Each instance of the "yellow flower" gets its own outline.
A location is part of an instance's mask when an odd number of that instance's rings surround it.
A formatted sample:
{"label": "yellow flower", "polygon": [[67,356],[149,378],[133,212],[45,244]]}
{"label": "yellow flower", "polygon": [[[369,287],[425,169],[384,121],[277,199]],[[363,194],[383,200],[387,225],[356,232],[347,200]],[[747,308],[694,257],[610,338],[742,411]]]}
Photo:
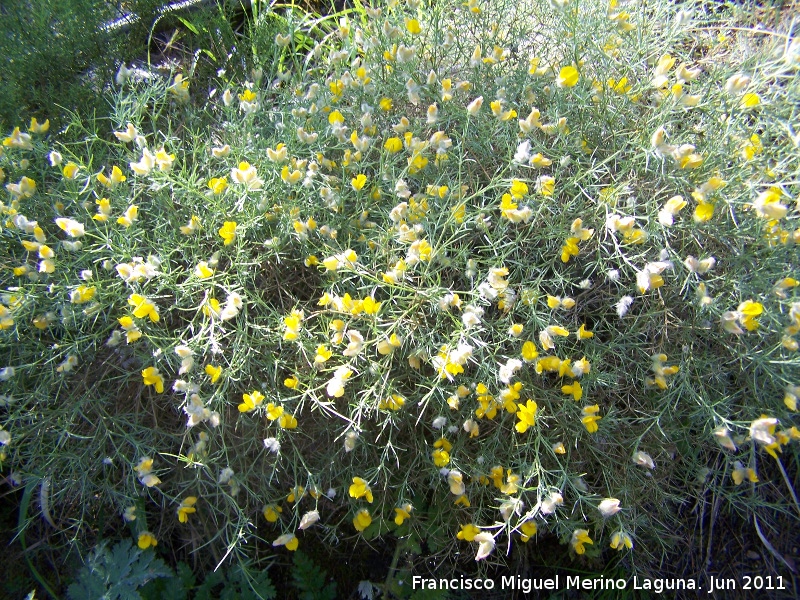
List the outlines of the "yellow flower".
{"label": "yellow flower", "polygon": [[126,332],[126,339],[128,344],[132,343],[141,338],[142,334],[138,327],[130,316],[124,316],[118,319],[120,325]]}
{"label": "yellow flower", "polygon": [[152,473],[153,459],[145,455],[134,468],[137,473],[140,482],[147,487],[152,487],[162,482],[156,475]]}
{"label": "yellow flower", "polygon": [[579,74],[576,68],[572,66],[565,66],[560,69],[559,74],[556,80],[556,85],[559,87],[574,87],[577,83],[579,79]]}
{"label": "yellow flower", "polygon": [[205,316],[211,318],[218,318],[221,316],[222,308],[219,302],[216,298],[210,298],[202,305],[202,311]]}
{"label": "yellow flower", "polygon": [[593,544],[593,542],[589,536],[588,530],[584,529],[578,529],[573,532],[571,540],[571,544],[576,553],[580,555],[584,554],[585,552],[584,544]]}
{"label": "yellow flower", "polygon": [[467,111],[470,116],[476,116],[480,110],[482,106],[483,102],[483,97],[479,96],[470,103],[467,107]]}
{"label": "yellow flower", "polygon": [[98,205],[97,214],[93,216],[93,219],[102,222],[106,222],[111,214],[110,200],[106,198],[102,198],[95,201],[96,204]]}
{"label": "yellow flower", "polygon": [[193,496],[189,496],[184,499],[181,503],[177,510],[178,518],[180,523],[184,523],[188,522],[188,515],[196,512],[196,508],[193,508],[197,501],[197,498]]}
{"label": "yellow flower", "polygon": [[214,272],[208,265],[208,261],[202,261],[195,267],[194,274],[200,279],[204,279],[212,277]]}
{"label": "yellow flower", "polygon": [[740,103],[742,107],[747,108],[753,108],[761,104],[761,100],[760,96],[756,93],[747,93],[742,96]]}
{"label": "yellow flower", "polygon": [[518,405],[516,415],[519,420],[515,425],[515,429],[520,433],[525,433],[529,427],[533,427],[535,424],[535,417],[538,407],[535,401],[529,399],[525,405],[521,404]]}
{"label": "yellow flower", "polygon": [[128,305],[134,307],[133,312],[134,317],[139,318],[149,317],[152,322],[158,322],[160,318],[157,308],[154,303],[153,303],[145,297],[139,294],[131,294],[128,299]]}
{"label": "yellow flower", "polygon": [[274,505],[268,505],[263,508],[263,514],[265,518],[268,522],[272,523],[276,522],[279,518],[279,514],[282,513],[282,509],[280,506]]}
{"label": "yellow flower", "polygon": [[563,385],[561,389],[563,394],[572,395],[575,401],[579,401],[582,397],[583,391],[579,381],[575,381],[571,384],[567,385]]}
{"label": "yellow flower", "polygon": [[279,419],[279,426],[284,429],[293,429],[297,428],[298,424],[297,420],[292,414],[284,413]]}
{"label": "yellow flower", "polygon": [[314,361],[316,365],[320,365],[326,362],[332,355],[332,351],[328,350],[325,345],[318,345]]}
{"label": "yellow flower", "polygon": [[693,218],[695,222],[706,222],[710,220],[713,216],[714,210],[714,204],[705,202],[699,202],[693,214]]}
{"label": "yellow flower", "polygon": [[521,353],[522,357],[525,362],[531,362],[538,357],[538,351],[533,341],[527,341],[523,344]]}
{"label": "yellow flower", "polygon": [[95,296],[96,290],[96,286],[89,287],[81,285],[70,293],[70,301],[74,304],[82,304],[90,301]]}
{"label": "yellow flower", "polygon": [[179,228],[180,232],[184,235],[190,235],[198,231],[201,227],[201,223],[200,219],[196,215],[192,215],[189,221],[186,226],[182,226]]}
{"label": "yellow flower", "polygon": [[476,535],[478,535],[481,531],[478,527],[473,524],[468,524],[466,525],[461,525],[461,529],[457,534],[457,539],[465,541],[470,542],[474,541]]}
{"label": "yellow flower", "polygon": [[298,337],[302,322],[304,318],[304,314],[302,310],[293,309],[289,316],[284,317],[284,323],[286,327],[286,331],[284,333],[283,339],[289,341],[296,340]]}
{"label": "yellow flower", "polygon": [[289,495],[287,496],[287,500],[290,504],[294,504],[295,502],[301,500],[305,493],[305,488],[302,486],[296,486],[291,489]]}
{"label": "yellow flower", "polygon": [[284,534],[278,537],[272,544],[272,547],[285,546],[287,550],[291,551],[295,551],[299,545],[299,541],[297,537],[293,534],[289,533],[290,534]]}
{"label": "yellow flower", "polygon": [[393,102],[391,98],[384,97],[380,100],[379,104],[380,108],[384,111],[387,112],[391,110],[393,106]]}
{"label": "yellow flower", "polygon": [[450,463],[450,456],[448,451],[440,448],[436,450],[432,453],[432,459],[434,463],[437,467],[443,467]]}
{"label": "yellow flower", "polygon": [[357,531],[362,532],[371,525],[372,519],[368,510],[364,509],[358,512],[356,516],[353,520],[353,525]]}
{"label": "yellow flower", "polygon": [[73,162],[69,162],[62,168],[62,173],[66,179],[70,179],[71,180],[76,178],[77,173],[80,168],[78,165]]}
{"label": "yellow flower", "polygon": [[237,406],[240,413],[252,412],[257,406],[261,405],[265,397],[259,391],[255,390],[249,394],[243,394],[243,402]]}
{"label": "yellow flower", "polygon": [[759,324],[756,320],[763,312],[763,305],[760,303],[747,300],[739,305],[737,311],[741,315],[739,320],[748,331],[753,331],[759,328]]}
{"label": "yellow flower", "polygon": [[536,523],[533,521],[527,521],[520,526],[521,537],[521,541],[527,543],[532,536],[536,535],[538,529]]}
{"label": "yellow flower", "polygon": [[365,497],[369,503],[373,503],[373,496],[370,488],[367,482],[359,477],[353,477],[353,483],[349,489],[349,495],[353,498],[358,499]]}
{"label": "yellow flower", "polygon": [[49,129],[50,123],[48,118],[43,124],[38,123],[37,119],[35,117],[31,119],[29,128],[29,132],[38,134],[42,133],[46,133]]}
{"label": "yellow flower", "polygon": [[395,508],[396,515],[394,520],[397,526],[401,526],[406,519],[410,518],[413,507],[409,502],[400,507]]}
{"label": "yellow flower", "polygon": [[421,33],[421,27],[419,21],[416,19],[406,19],[405,24],[408,31],[413,35],[417,35]]}
{"label": "yellow flower", "polygon": [[225,246],[232,244],[236,236],[236,231],[237,223],[234,221],[226,221],[223,225],[218,231],[219,235],[223,238]]}
{"label": "yellow flower", "polygon": [[397,137],[390,137],[385,141],[384,147],[388,152],[392,153],[396,153],[401,151],[403,146],[402,141]]}
{"label": "yellow flower", "polygon": [[392,333],[388,340],[384,338],[379,341],[377,345],[377,349],[380,355],[387,355],[392,353],[395,349],[401,347],[401,339],[394,333]]}
{"label": "yellow flower", "polygon": [[283,416],[283,407],[279,405],[276,405],[271,402],[267,405],[267,418],[271,421],[275,421]]}
{"label": "yellow flower", "polygon": [[298,387],[299,383],[299,379],[295,376],[291,376],[291,377],[285,379],[283,383],[284,383],[284,386],[290,389],[295,389]]}
{"label": "yellow flower", "polygon": [[630,537],[627,533],[620,531],[613,533],[611,540],[610,547],[613,549],[620,551],[624,548],[632,549],[633,545],[632,541]]}
{"label": "yellow flower", "polygon": [[363,299],[362,304],[363,310],[365,314],[370,315],[376,315],[380,309],[382,302],[376,302],[372,296],[370,296]]}
{"label": "yellow flower", "polygon": [[225,176],[220,178],[213,178],[208,181],[208,186],[216,196],[217,195],[223,193],[228,186],[227,178]]}
{"label": "yellow flower", "polygon": [[585,339],[589,339],[594,337],[594,333],[586,330],[586,325],[582,324],[579,329],[576,333],[576,337],[580,340]]}
{"label": "yellow flower", "polygon": [[552,196],[554,192],[555,184],[555,179],[552,177],[543,175],[538,178],[536,184],[536,191],[545,196]]}
{"label": "yellow flower", "polygon": [[746,479],[753,483],[757,483],[759,480],[753,468],[745,468],[740,461],[735,461],[732,473],[732,479],[737,486],[741,484]]}
{"label": "yellow flower", "polygon": [[403,397],[397,394],[394,394],[379,403],[378,406],[379,409],[388,409],[393,411],[397,411],[401,409],[404,405],[406,401]]}
{"label": "yellow flower", "polygon": [[156,392],[159,393],[163,393],[164,389],[164,381],[157,368],[153,367],[148,367],[141,372],[144,385],[149,386],[155,386]]}
{"label": "yellow flower", "polygon": [[147,531],[145,531],[139,534],[137,542],[138,547],[142,550],[157,546],[157,540],[153,534]]}
{"label": "yellow flower", "polygon": [[519,200],[528,194],[528,187],[526,183],[515,178],[512,182],[510,189],[510,193],[513,200]]}
{"label": "yellow flower", "polygon": [[354,190],[359,191],[363,188],[367,181],[367,178],[364,174],[360,174],[351,180],[351,184]]}
{"label": "yellow flower", "polygon": [[112,168],[111,178],[105,176],[102,172],[97,175],[97,180],[105,186],[110,188],[122,182],[126,181],[126,175],[125,177],[119,167],[115,165]]}
{"label": "yellow flower", "polygon": [[132,205],[128,207],[123,216],[122,216],[117,219],[117,223],[127,228],[131,226],[138,216],[138,206]]}
{"label": "yellow flower", "polygon": [[337,110],[333,110],[328,116],[328,120],[331,125],[338,125],[343,124],[345,120],[341,112]]}
{"label": "yellow flower", "polygon": [[584,407],[582,411],[583,416],[582,421],[589,433],[594,433],[598,431],[598,427],[597,422],[602,418],[597,414],[599,411],[599,407],[596,403],[595,405]]}
{"label": "yellow flower", "polygon": [[205,372],[210,378],[212,384],[217,382],[221,375],[223,370],[221,366],[216,367],[211,364],[205,365]]}

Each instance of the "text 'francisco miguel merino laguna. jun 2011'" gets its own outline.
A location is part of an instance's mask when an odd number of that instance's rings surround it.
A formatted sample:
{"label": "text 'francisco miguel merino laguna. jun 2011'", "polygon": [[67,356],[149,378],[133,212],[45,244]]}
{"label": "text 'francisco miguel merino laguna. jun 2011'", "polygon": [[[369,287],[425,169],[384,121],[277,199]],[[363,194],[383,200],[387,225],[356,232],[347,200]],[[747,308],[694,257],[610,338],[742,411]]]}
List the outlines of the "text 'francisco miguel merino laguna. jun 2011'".
{"label": "text 'francisco miguel merino laguna. jun 2011'", "polygon": [[570,589],[583,590],[645,590],[658,594],[680,590],[698,590],[705,589],[710,594],[720,590],[773,590],[786,589],[786,584],[781,576],[744,576],[739,580],[731,578],[717,578],[712,576],[703,586],[696,579],[686,578],[642,578],[635,576],[631,579],[598,577],[568,576],[555,575],[548,578],[526,578],[518,576],[503,576],[498,579],[486,578],[458,578],[442,579],[414,576],[411,583],[413,589],[447,590],[513,590],[528,593],[533,591]]}

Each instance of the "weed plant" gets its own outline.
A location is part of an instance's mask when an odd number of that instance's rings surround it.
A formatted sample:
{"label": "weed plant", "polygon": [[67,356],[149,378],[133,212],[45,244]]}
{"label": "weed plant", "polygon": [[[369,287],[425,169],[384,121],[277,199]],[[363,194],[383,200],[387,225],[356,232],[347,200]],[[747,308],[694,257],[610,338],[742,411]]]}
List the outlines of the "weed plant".
{"label": "weed plant", "polygon": [[539,536],[556,537],[576,560],[623,558],[632,573],[661,574],[692,536],[690,511],[713,503],[718,514],[756,529],[778,557],[783,521],[796,523],[798,366],[798,136],[796,124],[800,44],[791,34],[725,29],[700,4],[678,11],[667,3],[468,1],[424,4],[417,0],[355,9],[334,21],[261,7],[262,32],[252,45],[258,65],[249,81],[197,82],[184,73],[127,84],[112,97],[112,135],[101,134],[107,124],[74,118],[60,136],[34,121],[28,134],[16,128],[3,143],[2,305],[0,309],[2,468],[8,482],[40,488],[39,513],[64,543],[89,543],[126,523],[141,549],[166,547],[210,567],[229,560],[260,564],[299,547],[363,544],[379,536],[396,539],[399,551],[438,557],[455,568],[464,557],[499,564]]}

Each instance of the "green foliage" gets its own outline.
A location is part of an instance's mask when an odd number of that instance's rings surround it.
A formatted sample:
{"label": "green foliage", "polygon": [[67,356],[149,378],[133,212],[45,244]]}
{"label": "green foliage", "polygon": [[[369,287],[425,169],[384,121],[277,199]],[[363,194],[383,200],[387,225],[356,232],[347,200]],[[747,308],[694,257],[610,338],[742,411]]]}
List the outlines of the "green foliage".
{"label": "green foliage", "polygon": [[88,559],[67,591],[68,600],[160,600],[166,598],[173,600],[268,600],[276,598],[276,591],[266,570],[260,571],[253,570],[241,564],[209,572],[201,584],[196,586],[196,579],[191,567],[180,561],[174,571],[151,551],[141,551],[128,540],[121,540],[109,550],[107,544],[102,544]]}
{"label": "green foliage", "polygon": [[117,600],[139,600],[142,596],[137,591],[153,579],[171,577],[172,573],[168,566],[151,551],[142,551],[126,538],[114,545],[110,550],[106,544],[101,544],[89,557],[85,565],[78,574],[76,581],[67,588],[67,597],[71,600],[94,600],[98,599]]}
{"label": "green foliage", "polygon": [[276,597],[276,591],[266,570],[261,571],[251,570],[242,564],[227,569],[210,572],[195,593],[192,600],[268,600]]}
{"label": "green foliage", "polygon": [[56,119],[59,115],[56,106],[80,106],[90,115],[92,108],[100,108],[103,103],[101,89],[113,73],[113,60],[121,58],[115,39],[101,30],[101,25],[116,15],[110,4],[104,0],[76,0],[69,2],[54,0],[22,0],[3,4],[0,22],[0,53],[5,57],[4,74],[0,81],[0,123],[4,129],[21,119],[33,116]]}
{"label": "green foliage", "polygon": [[[562,542],[564,561],[594,564],[620,560],[638,573],[671,566],[697,528],[688,507],[714,497],[714,513],[759,520],[772,536],[798,507],[791,482],[797,466],[800,303],[795,245],[800,243],[796,117],[800,47],[769,31],[733,43],[733,25],[721,25],[709,10],[687,18],[666,2],[611,13],[606,1],[527,3],[440,2],[429,12],[413,1],[326,19],[254,5],[252,46],[231,60],[238,68],[211,80],[190,68],[127,84],[110,95],[107,121],[68,115],[67,134],[9,132],[0,162],[8,183],[0,245],[5,267],[0,322],[4,441],[2,465],[53,482],[40,510],[81,540],[103,514],[125,514],[184,559],[190,553],[209,570],[224,556],[259,566],[307,544],[364,548],[396,536],[404,548],[451,568],[513,560],[539,537]],[[272,594],[265,572],[234,571],[209,576],[200,587],[207,594]],[[183,20],[211,66],[226,67],[212,27],[191,16]],[[294,557],[302,593],[329,595],[335,590],[307,558]]]}
{"label": "green foliage", "polygon": [[334,600],[336,596],[336,582],[327,582],[327,572],[301,551],[295,551],[293,559],[292,584],[298,591],[300,600]]}
{"label": "green foliage", "polygon": [[[195,577],[190,567],[185,562],[179,562],[176,568],[176,572],[171,576],[154,579],[138,590],[142,600],[159,600],[163,599],[178,600],[186,600],[189,596],[189,592],[195,587]],[[197,592],[194,597],[197,598]]]}

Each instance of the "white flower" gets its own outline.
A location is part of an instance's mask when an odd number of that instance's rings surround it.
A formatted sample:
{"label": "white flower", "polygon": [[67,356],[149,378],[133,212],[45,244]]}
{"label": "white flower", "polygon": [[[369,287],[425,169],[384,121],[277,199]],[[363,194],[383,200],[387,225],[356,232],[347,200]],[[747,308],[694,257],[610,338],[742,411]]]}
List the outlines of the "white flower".
{"label": "white flower", "polygon": [[304,530],[316,523],[320,518],[319,512],[316,510],[305,513],[301,519],[298,529]]}
{"label": "white flower", "polygon": [[773,428],[778,424],[778,420],[776,418],[768,417],[763,417],[753,421],[750,426],[750,437],[761,444],[766,445],[770,445],[776,443],[776,439],[770,431]]}
{"label": "white flower", "polygon": [[0,370],[0,381],[7,381],[14,377],[15,373],[15,367],[5,367]]}
{"label": "white flower", "polygon": [[616,309],[617,313],[620,318],[624,317],[627,313],[634,300],[631,296],[626,295],[621,298],[616,305]]}
{"label": "white flower", "polygon": [[448,471],[447,477],[448,483],[451,493],[457,496],[462,496],[465,492],[465,485],[463,482],[463,474],[456,470]]}
{"label": "white flower", "polygon": [[[346,433],[345,438],[344,444],[346,453],[352,451],[354,448],[359,436],[357,432],[351,430]],[[328,496],[331,498],[334,496]]]}
{"label": "white flower", "polygon": [[476,116],[480,110],[483,103],[483,97],[479,96],[470,103],[467,107],[467,111],[470,116]]}
{"label": "white flower", "polygon": [[115,77],[115,81],[119,86],[123,86],[133,72],[133,69],[128,69],[124,63],[120,67]]}
{"label": "white flower", "polygon": [[640,466],[644,466],[650,469],[655,469],[655,464],[650,455],[644,452],[640,451],[636,451],[633,455],[632,459],[634,463]]}
{"label": "white flower", "polygon": [[598,509],[604,518],[612,516],[621,510],[620,505],[619,507],[620,501],[615,498],[606,498],[598,505]]}
{"label": "white flower", "polygon": [[447,421],[446,417],[442,416],[439,416],[434,419],[432,423],[432,427],[437,430],[440,430],[446,425]]}
{"label": "white flower", "polygon": [[527,163],[530,158],[531,154],[531,144],[529,140],[526,140],[519,145],[513,158],[513,162],[518,164],[522,164]]}
{"label": "white flower", "polygon": [[509,359],[505,365],[501,365],[498,374],[500,381],[505,384],[508,384],[515,374],[522,366],[522,362],[517,359]]}
{"label": "white flower", "polygon": [[540,510],[543,515],[548,515],[554,513],[557,507],[563,504],[563,497],[560,492],[555,491],[550,493],[547,499],[541,501]]}
{"label": "white flower", "polygon": [[218,158],[222,158],[227,157],[230,153],[231,149],[229,145],[225,144],[224,146],[220,147],[213,147],[211,150],[213,157]]}
{"label": "white flower", "polygon": [[147,148],[143,148],[142,157],[138,163],[131,162],[129,165],[132,171],[137,175],[143,176],[149,174],[156,164],[156,156],[151,153]]}
{"label": "white flower", "polygon": [[713,256],[705,259],[699,260],[690,255],[685,259],[684,264],[688,270],[692,273],[705,274],[714,267],[716,260]]}
{"label": "white flower", "polygon": [[480,324],[484,311],[482,308],[472,305],[466,306],[462,315],[462,322],[467,329]]}
{"label": "white flower", "polygon": [[235,474],[235,472],[229,467],[225,467],[220,473],[218,482],[221,484],[228,484]]}
{"label": "white flower", "polygon": [[85,234],[84,225],[76,220],[68,218],[57,218],[55,221],[58,227],[67,233],[71,238],[80,237]]}
{"label": "white flower", "polygon": [[499,510],[505,522],[508,522],[513,514],[521,515],[524,503],[520,498],[509,498],[500,505]]}
{"label": "white flower", "polygon": [[717,439],[718,443],[724,448],[736,452],[736,446],[730,436],[730,431],[723,425],[714,430],[713,434]]}
{"label": "white flower", "polygon": [[475,536],[474,541],[479,542],[479,547],[475,559],[477,561],[484,559],[492,552],[495,546],[494,538],[490,532],[481,532]]}
{"label": "white flower", "polygon": [[348,330],[347,334],[349,341],[347,348],[343,351],[342,355],[349,357],[355,357],[362,350],[364,343],[364,339],[358,330]]}
{"label": "white flower", "polygon": [[265,448],[270,452],[274,454],[279,454],[281,446],[279,441],[273,437],[269,438],[265,438],[263,441]]}
{"label": "white flower", "polygon": [[113,132],[116,138],[124,143],[129,143],[135,140],[140,137],[137,130],[133,124],[129,122],[125,131],[117,131]]}
{"label": "white flower", "polygon": [[727,93],[732,95],[737,94],[742,91],[750,84],[751,78],[745,74],[737,73],[728,78],[725,85],[725,90]]}
{"label": "white flower", "polygon": [[183,410],[188,415],[187,427],[191,427],[204,421],[211,417],[211,412],[203,403],[198,394],[192,394]]}

